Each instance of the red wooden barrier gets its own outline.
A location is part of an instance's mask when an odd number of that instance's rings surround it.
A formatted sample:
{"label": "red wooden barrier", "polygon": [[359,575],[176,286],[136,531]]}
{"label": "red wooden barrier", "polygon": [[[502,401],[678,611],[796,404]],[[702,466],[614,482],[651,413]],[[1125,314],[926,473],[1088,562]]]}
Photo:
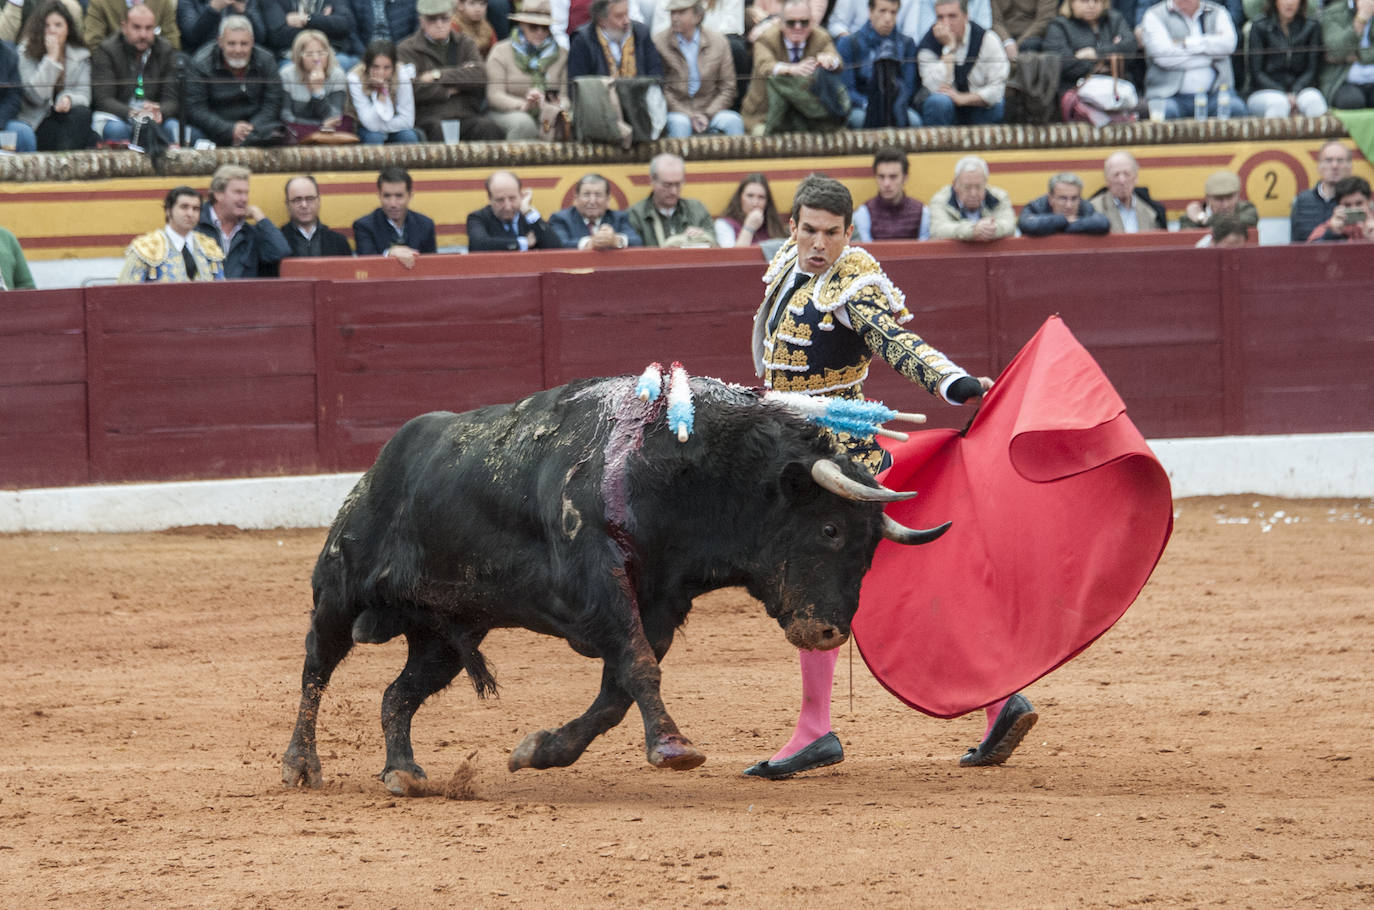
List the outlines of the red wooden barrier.
{"label": "red wooden barrier", "polygon": [[[582,376],[638,372],[650,361],[682,360],[690,372],[753,385],[748,338],[764,265],[758,260],[645,267],[632,265],[505,275],[385,280],[239,282],[216,285],[124,287],[0,294],[0,487],[362,469],[403,420],[429,409],[462,410],[514,398]],[[997,253],[933,255],[923,243],[919,255],[883,254],[885,271],[908,292],[912,328],[976,374],[995,375],[1048,316],[1057,312],[1104,367],[1147,437],[1374,430],[1373,308],[1368,305],[1374,262],[1367,245],[1210,250],[1168,249]],[[971,413],[941,404],[876,361],[865,391],[900,408],[927,412],[934,426],[961,426]]]}
{"label": "red wooden barrier", "polygon": [[77,289],[50,291],[12,291],[0,295],[0,485],[14,487],[80,484],[88,481],[85,321],[82,292]]}

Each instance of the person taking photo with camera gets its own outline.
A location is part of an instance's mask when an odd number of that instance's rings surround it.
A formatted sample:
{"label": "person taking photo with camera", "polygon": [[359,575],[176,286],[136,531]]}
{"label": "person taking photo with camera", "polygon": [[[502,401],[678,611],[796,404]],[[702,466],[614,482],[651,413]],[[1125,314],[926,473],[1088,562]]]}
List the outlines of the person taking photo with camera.
{"label": "person taking photo with camera", "polygon": [[1364,178],[1352,176],[1341,179],[1335,185],[1333,193],[1337,201],[1332,216],[1313,230],[1308,238],[1308,242],[1326,242],[1369,241],[1374,240],[1374,221],[1370,217],[1369,207],[1371,196],[1371,186]]}

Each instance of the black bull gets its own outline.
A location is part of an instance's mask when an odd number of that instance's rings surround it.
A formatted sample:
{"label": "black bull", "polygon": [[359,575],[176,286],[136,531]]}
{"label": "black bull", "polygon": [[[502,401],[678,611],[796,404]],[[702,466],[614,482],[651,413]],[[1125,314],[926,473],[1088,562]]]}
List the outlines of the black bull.
{"label": "black bull", "polygon": [[881,502],[910,496],[880,488],[815,426],[750,391],[694,378],[695,429],[685,443],[664,423],[665,402],[636,398],[633,377],[578,381],[516,402],[460,414],[430,413],[406,423],[350,492],[331,528],[313,574],[314,597],[297,724],[282,763],[285,784],[321,785],[315,726],[323,688],[355,642],[381,643],[403,633],[408,641],[408,661],[383,698],[381,716],[387,750],[383,781],[398,794],[424,773],[413,758],[410,723],[421,702],[466,670],[480,697],[496,689],[478,645],[493,628],[518,627],[566,639],[576,652],[604,661],[600,692],[586,713],[558,728],[530,733],[509,757],[510,770],[571,765],[594,738],[620,722],[633,701],[642,711],[649,763],[673,769],[695,768],[705,758],[677,728],[660,698],[660,662],[697,595],[726,586],[745,586],[798,648],[835,648],[847,639],[863,578],[882,535],[910,544],[932,540],[944,530],[912,531],[883,516]]}

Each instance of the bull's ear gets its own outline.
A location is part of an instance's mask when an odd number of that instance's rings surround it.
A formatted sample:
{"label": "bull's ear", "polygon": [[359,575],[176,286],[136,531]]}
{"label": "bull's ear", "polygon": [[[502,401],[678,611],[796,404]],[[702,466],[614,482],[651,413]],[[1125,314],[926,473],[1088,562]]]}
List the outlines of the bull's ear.
{"label": "bull's ear", "polygon": [[786,464],[783,469],[779,480],[781,492],[784,498],[794,502],[814,494],[818,489],[811,475],[810,467],[804,463],[793,461]]}

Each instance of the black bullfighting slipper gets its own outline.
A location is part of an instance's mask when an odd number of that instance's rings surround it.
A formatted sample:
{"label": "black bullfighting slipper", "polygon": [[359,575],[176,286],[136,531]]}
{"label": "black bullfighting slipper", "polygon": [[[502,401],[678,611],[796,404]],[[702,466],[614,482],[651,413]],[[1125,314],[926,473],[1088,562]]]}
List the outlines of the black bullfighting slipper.
{"label": "black bullfighting slipper", "polygon": [[1007,760],[1039,718],[1028,698],[1018,693],[1010,697],[999,713],[988,735],[976,748],[970,748],[966,754],[960,758],[959,763],[961,767],[987,766],[1001,764]]}
{"label": "black bullfighting slipper", "polygon": [[773,780],[779,780],[789,778],[795,774],[836,764],[844,760],[842,744],[832,730],[787,758],[775,762],[764,760],[743,770],[743,776],[753,776]]}

